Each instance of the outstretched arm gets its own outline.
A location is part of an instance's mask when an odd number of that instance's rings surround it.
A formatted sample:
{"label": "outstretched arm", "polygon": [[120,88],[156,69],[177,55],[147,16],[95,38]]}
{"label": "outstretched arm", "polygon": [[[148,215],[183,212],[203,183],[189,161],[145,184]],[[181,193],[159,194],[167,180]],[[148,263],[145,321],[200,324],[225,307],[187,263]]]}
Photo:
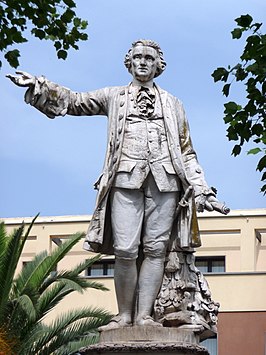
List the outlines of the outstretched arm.
{"label": "outstretched arm", "polygon": [[17,71],[18,76],[9,74],[5,76],[13,82],[13,83],[20,87],[26,87],[27,89],[25,96],[25,102],[30,104],[50,118],[54,118],[57,116],[63,116],[67,114],[77,116],[88,115],[86,116],[95,115],[107,115],[108,97],[108,88],[86,93],[80,93],[74,92],[67,88],[50,81],[43,76],[37,77],[22,71]]}
{"label": "outstretched arm", "polygon": [[30,87],[35,85],[36,81],[36,80],[35,76],[23,71],[16,71],[16,75],[7,74],[6,77],[10,79],[13,83],[20,87]]}

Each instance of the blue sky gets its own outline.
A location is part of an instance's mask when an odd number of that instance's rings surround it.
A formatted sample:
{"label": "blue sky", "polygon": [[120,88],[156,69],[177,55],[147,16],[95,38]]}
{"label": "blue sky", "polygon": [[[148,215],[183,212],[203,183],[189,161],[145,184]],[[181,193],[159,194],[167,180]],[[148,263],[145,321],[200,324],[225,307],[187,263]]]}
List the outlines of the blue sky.
{"label": "blue sky", "polygon": [[[244,154],[252,145],[245,147],[242,155],[237,158],[231,156],[232,142],[228,142],[226,136],[226,127],[223,121],[223,104],[227,99],[221,95],[221,84],[214,84],[211,74],[216,67],[237,63],[243,45],[242,41],[232,40],[230,32],[235,26],[234,19],[247,12],[258,22],[264,22],[266,11],[266,0],[200,0],[189,0],[185,1],[173,0],[136,0],[129,2],[122,0],[93,0],[77,2],[77,14],[90,22],[88,27],[89,41],[80,44],[80,51],[70,51],[67,61],[57,60],[52,44],[32,38],[21,46],[21,64],[19,68],[35,75],[44,75],[51,80],[77,91],[88,91],[103,87],[127,84],[132,79],[123,64],[124,56],[133,41],[140,38],[148,38],[157,41],[163,50],[167,64],[165,72],[156,80],[159,85],[183,101],[189,120],[193,142],[209,185],[218,188],[218,198],[233,209],[265,208],[265,198],[260,192],[260,174],[255,171],[257,157]],[[105,152],[107,129],[106,118],[100,116],[80,118],[68,116],[50,120],[23,101],[24,90],[15,86],[5,78],[5,74],[14,72],[5,64],[0,72],[1,104],[0,122],[1,126],[0,155],[1,166],[0,183],[1,192],[0,217],[14,217],[33,216],[39,212],[43,216],[54,215],[92,214],[94,206],[96,193],[93,189],[93,184],[101,173]],[[241,86],[235,85],[231,98],[244,103],[244,93]]]}

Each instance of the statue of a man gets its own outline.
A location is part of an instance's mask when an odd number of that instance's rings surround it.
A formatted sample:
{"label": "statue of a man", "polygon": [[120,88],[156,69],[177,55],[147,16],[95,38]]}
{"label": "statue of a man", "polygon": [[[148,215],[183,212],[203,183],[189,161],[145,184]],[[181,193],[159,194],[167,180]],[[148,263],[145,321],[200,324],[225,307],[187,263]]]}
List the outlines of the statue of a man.
{"label": "statue of a man", "polygon": [[191,142],[189,129],[184,110],[180,101],[156,85],[153,80],[164,71],[166,64],[163,58],[163,54],[158,44],[150,40],[137,40],[126,55],[124,63],[133,77],[132,81],[128,86],[103,88],[92,92],[77,93],[49,81],[44,77],[35,77],[24,72],[17,72],[19,76],[7,75],[16,85],[28,87],[24,100],[31,104],[50,118],[66,114],[76,116],[107,115],[109,120],[109,134],[106,157],[103,172],[95,186],[99,190],[95,209],[84,244],[84,249],[115,255],[115,284],[119,313],[104,329],[110,329],[133,325],[161,325],[151,317],[154,303],[162,282],[166,254],[170,239],[177,239],[181,250],[189,250],[200,245],[196,220],[196,209],[200,211],[217,209],[218,202],[215,196],[215,190],[208,187]]}

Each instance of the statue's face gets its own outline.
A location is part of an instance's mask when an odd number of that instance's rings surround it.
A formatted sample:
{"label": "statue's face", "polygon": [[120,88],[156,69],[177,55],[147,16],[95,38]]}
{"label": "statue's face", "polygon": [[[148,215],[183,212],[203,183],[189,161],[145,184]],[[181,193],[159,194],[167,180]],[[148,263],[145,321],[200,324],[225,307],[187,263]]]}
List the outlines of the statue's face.
{"label": "statue's face", "polygon": [[146,82],[153,79],[155,75],[157,69],[159,58],[157,51],[153,48],[148,46],[144,46],[140,44],[133,48],[132,53],[132,64],[131,69],[133,77],[141,82],[145,83]]}

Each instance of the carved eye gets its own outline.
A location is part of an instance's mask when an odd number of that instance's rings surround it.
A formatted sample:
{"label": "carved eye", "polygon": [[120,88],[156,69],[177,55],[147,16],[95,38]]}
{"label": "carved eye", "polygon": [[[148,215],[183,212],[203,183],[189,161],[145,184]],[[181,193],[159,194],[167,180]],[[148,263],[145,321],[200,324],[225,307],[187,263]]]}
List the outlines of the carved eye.
{"label": "carved eye", "polygon": [[148,61],[153,62],[155,60],[152,56],[148,55],[144,58]]}

